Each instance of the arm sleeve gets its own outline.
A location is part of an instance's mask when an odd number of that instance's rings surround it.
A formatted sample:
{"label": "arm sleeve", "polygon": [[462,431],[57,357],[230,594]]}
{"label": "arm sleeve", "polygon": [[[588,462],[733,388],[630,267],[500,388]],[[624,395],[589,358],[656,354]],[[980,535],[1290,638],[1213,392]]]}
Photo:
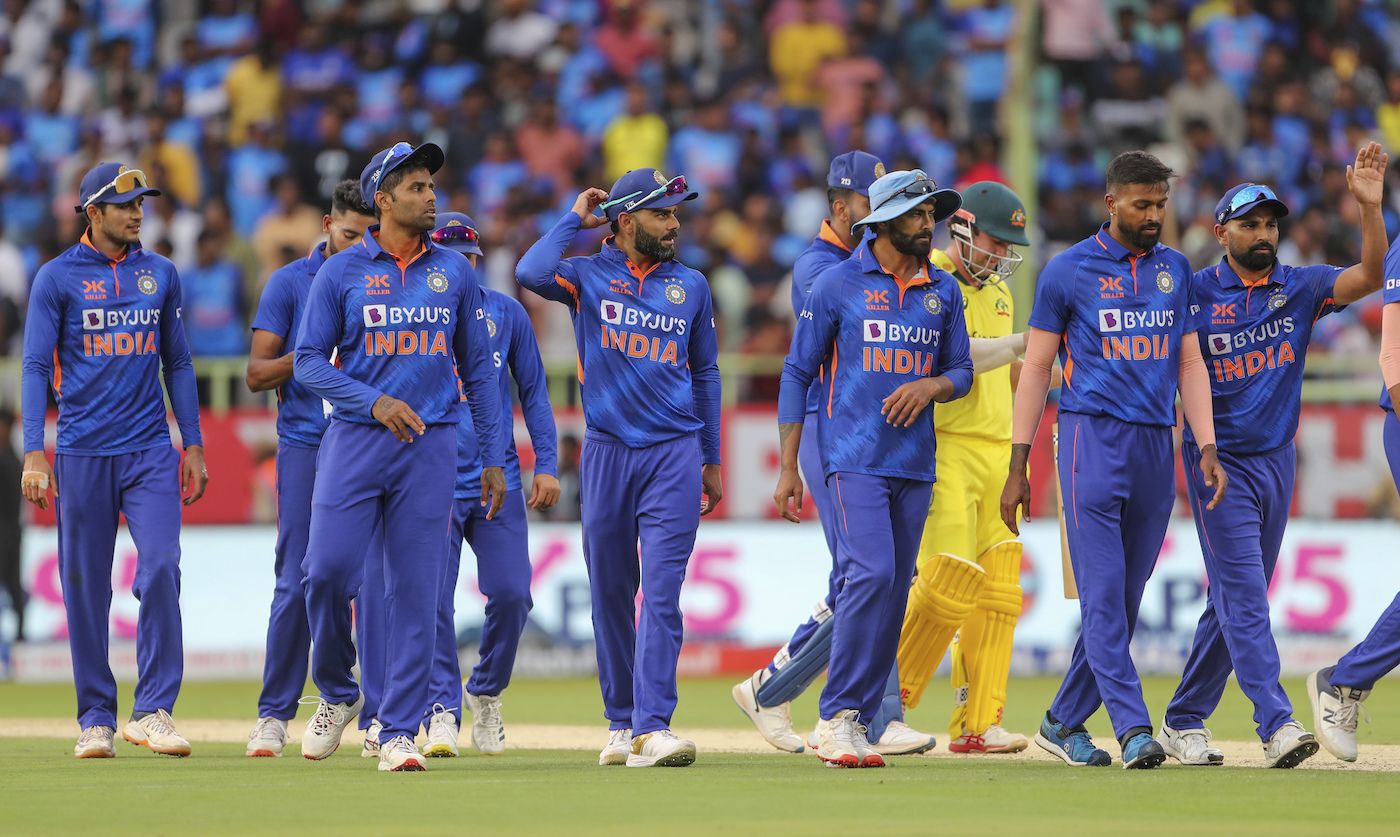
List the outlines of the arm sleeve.
{"label": "arm sleeve", "polygon": [[343,336],[344,318],[339,302],[341,266],[329,261],[319,269],[308,294],[304,316],[296,341],[293,360],[293,373],[296,380],[317,395],[348,414],[371,416],[374,403],[382,393],[346,374],[330,362],[332,351],[338,347]]}
{"label": "arm sleeve", "polygon": [[[530,321],[523,307],[512,299],[505,308],[512,320],[511,344],[508,359],[511,374],[517,385],[524,418],[536,458],[535,472],[557,476],[557,435],[552,408],[549,400],[544,367]],[[506,405],[501,405],[503,415]]]}
{"label": "arm sleeve", "polygon": [[1025,332],[995,338],[969,338],[969,348],[975,374],[982,374],[1010,364],[1016,360],[1024,350],[1026,338]]}
{"label": "arm sleeve", "polygon": [[282,337],[285,342],[292,342],[297,335],[290,334],[294,311],[292,298],[283,271],[276,271],[269,279],[261,294],[258,307],[251,324],[252,329],[265,331]]}
{"label": "arm sleeve", "polygon": [[[1380,366],[1385,386],[1388,390],[1400,383],[1400,302],[1384,304],[1382,312]],[[26,405],[28,400],[28,392],[26,391]],[[26,357],[26,372],[28,362]]]}
{"label": "arm sleeve", "polygon": [[838,315],[834,300],[835,288],[842,280],[833,272],[819,278],[808,297],[804,308],[798,317],[790,349],[785,361],[780,384],[778,411],[779,424],[802,423],[805,419],[805,407],[807,391],[826,357],[827,347],[833,345],[838,329]]}
{"label": "arm sleeve", "polygon": [[1062,338],[1061,334],[1032,327],[1028,335],[1026,352],[1013,404],[1013,444],[1031,444],[1035,436],[1044,408],[1049,389],[1053,364]]}
{"label": "arm sleeve", "polygon": [[22,369],[22,419],[25,452],[44,451],[44,432],[50,382],[53,375],[62,311],[52,276],[46,269],[37,275],[29,300],[27,316],[25,321]]}
{"label": "arm sleeve", "polygon": [[1216,443],[1209,376],[1200,348],[1200,343],[1196,333],[1192,332],[1184,336],[1179,364],[1179,388],[1182,396],[1183,410],[1198,444],[1202,448]]}
{"label": "arm sleeve", "polygon": [[180,303],[182,291],[177,271],[171,266],[170,280],[161,315],[161,354],[164,379],[184,447],[203,444],[200,423],[197,384],[190,351],[183,323]]}
{"label": "arm sleeve", "polygon": [[583,222],[576,213],[568,211],[546,235],[535,242],[521,258],[516,267],[516,279],[519,284],[545,298],[577,307],[579,297],[577,272],[563,256]]}
{"label": "arm sleeve", "polygon": [[947,319],[939,349],[939,373],[953,383],[954,390],[950,400],[964,397],[971,389],[973,378],[973,366],[966,323],[963,313],[963,300],[961,292],[953,280],[947,285],[951,290]]}
{"label": "arm sleeve", "polygon": [[694,409],[703,423],[701,431],[701,450],[704,464],[721,464],[721,412],[722,381],[718,364],[718,350],[713,313],[713,305],[708,286],[704,286],[702,303],[693,322],[689,340],[688,353]]}
{"label": "arm sleeve", "polygon": [[485,297],[470,266],[464,264],[469,280],[461,298],[453,344],[459,377],[470,408],[471,418],[478,442],[483,467],[503,467],[505,459],[503,444],[505,440],[500,427],[503,413],[495,367],[491,357],[490,340],[485,315]]}

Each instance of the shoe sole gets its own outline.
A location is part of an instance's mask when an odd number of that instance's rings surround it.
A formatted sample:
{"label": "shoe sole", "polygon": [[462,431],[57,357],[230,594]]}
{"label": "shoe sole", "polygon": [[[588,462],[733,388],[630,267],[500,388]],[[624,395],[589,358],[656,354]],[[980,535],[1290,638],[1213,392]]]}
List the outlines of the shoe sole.
{"label": "shoe sole", "polygon": [[1288,769],[1296,767],[1304,761],[1317,753],[1320,746],[1316,740],[1300,741],[1292,750],[1285,753],[1270,766],[1271,768]]}
{"label": "shoe sole", "polygon": [[75,759],[106,759],[115,758],[116,754],[114,749],[106,750],[90,750],[75,754]]}
{"label": "shoe sole", "polygon": [[818,753],[817,757],[827,768],[860,768],[862,765],[860,760],[855,754],[839,756],[835,758],[828,758]]}
{"label": "shoe sole", "polygon": [[921,754],[930,751],[936,747],[936,738],[930,737],[926,743],[920,744],[911,748],[904,748],[896,750],[877,747],[873,748],[875,753],[882,756],[892,756],[915,755]]}
{"label": "shoe sole", "polygon": [[161,755],[165,755],[177,757],[188,757],[192,750],[188,747],[181,748],[177,747],[166,748],[153,745],[147,740],[140,740],[130,737],[127,733],[123,732],[122,736],[124,740],[133,745],[145,747],[153,752]]}
{"label": "shoe sole", "polygon": [[423,753],[424,756],[430,758],[454,758],[458,756],[458,752],[448,745],[444,744],[440,744],[427,748]]}
{"label": "shoe sole", "polygon": [[627,766],[629,757],[627,754],[613,754],[615,755],[600,756],[599,762],[599,766]]}
{"label": "shoe sole", "polygon": [[748,700],[749,692],[745,687],[750,681],[746,680],[734,686],[731,690],[731,696],[737,706],[751,722],[760,736],[773,747],[783,752],[798,753],[804,752],[804,746],[801,742],[795,746],[785,746],[769,737],[764,732],[757,718],[758,708],[756,698],[752,701]]}
{"label": "shoe sole", "polygon": [[246,757],[257,758],[264,758],[281,757],[283,752],[265,748],[251,750],[246,752]]}
{"label": "shoe sole", "polygon": [[1057,757],[1067,765],[1071,767],[1081,767],[1092,766],[1085,762],[1077,762],[1072,760],[1067,752],[1044,736],[1043,734],[1038,732],[1034,738],[1035,743],[1044,750]]}
{"label": "shoe sole", "polygon": [[396,767],[386,767],[382,761],[378,769],[382,772],[427,772],[426,766],[417,760],[409,759],[402,764]]}
{"label": "shoe sole", "polygon": [[1131,761],[1126,761],[1122,764],[1124,769],[1152,769],[1157,767],[1164,763],[1167,757],[1166,752],[1160,752],[1141,756]]}
{"label": "shoe sole", "polygon": [[872,768],[882,768],[886,767],[886,763],[882,757],[878,754],[871,754],[861,760],[859,767],[867,769]]}

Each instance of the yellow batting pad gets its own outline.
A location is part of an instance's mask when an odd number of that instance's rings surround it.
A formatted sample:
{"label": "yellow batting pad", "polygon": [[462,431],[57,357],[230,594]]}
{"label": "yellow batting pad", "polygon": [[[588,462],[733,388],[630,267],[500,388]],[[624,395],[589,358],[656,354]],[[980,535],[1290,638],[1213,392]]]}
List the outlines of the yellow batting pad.
{"label": "yellow batting pad", "polygon": [[910,590],[897,656],[902,701],[909,709],[916,706],[956,632],[971,613],[986,581],[987,572],[977,564],[947,553],[935,554],[923,567]]}
{"label": "yellow batting pad", "polygon": [[968,671],[968,696],[965,716],[962,723],[970,732],[981,734],[1000,717],[1004,706],[1016,624],[1022,611],[1023,591],[1019,584],[1022,543],[1006,540],[981,555],[988,577],[977,602],[974,619],[982,624],[976,646],[969,645],[971,638],[964,634],[963,655],[970,657],[965,664]]}

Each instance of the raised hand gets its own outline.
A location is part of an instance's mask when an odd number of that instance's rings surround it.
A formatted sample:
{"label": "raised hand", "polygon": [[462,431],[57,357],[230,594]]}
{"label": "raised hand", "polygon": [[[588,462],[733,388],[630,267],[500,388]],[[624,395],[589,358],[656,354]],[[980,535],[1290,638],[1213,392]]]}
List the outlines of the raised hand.
{"label": "raised hand", "polygon": [[1382,200],[1385,174],[1388,164],[1388,155],[1379,143],[1372,141],[1358,150],[1354,164],[1348,165],[1346,172],[1348,187],[1356,200],[1361,206],[1379,207]]}

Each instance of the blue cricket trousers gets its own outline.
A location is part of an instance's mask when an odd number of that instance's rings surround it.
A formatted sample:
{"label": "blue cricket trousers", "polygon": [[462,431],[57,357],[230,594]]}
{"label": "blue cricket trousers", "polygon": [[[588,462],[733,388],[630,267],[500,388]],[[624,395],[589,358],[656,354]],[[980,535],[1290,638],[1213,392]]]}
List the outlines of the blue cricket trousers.
{"label": "blue cricket trousers", "polygon": [[140,603],[137,626],[138,682],[134,693],[133,713],[173,712],[183,676],[183,651],[180,603],[180,549],[181,501],[179,483],[180,453],[169,445],[115,456],[56,455],[55,476],[60,492],[56,505],[59,561],[80,727],[116,726],[117,686],[108,659],[113,563],[120,515],[124,513],[139,555],[132,593]]}
{"label": "blue cricket trousers", "polygon": [[1153,571],[1166,533],[1175,496],[1171,428],[1128,423],[1112,417],[1062,412],[1059,419],[1059,473],[1071,559],[1080,598],[1081,628],[1068,671],[1050,709],[1052,717],[1071,728],[1081,725],[1103,704],[1107,709],[1117,738],[1125,742],[1130,733],[1153,730],[1129,648],[1145,586]]}
{"label": "blue cricket trousers", "polygon": [[[605,713],[612,729],[631,728],[636,736],[669,728],[677,700],[676,674],[683,633],[680,592],[697,534],[702,493],[700,445],[696,434],[680,437],[644,448],[632,449],[610,435],[590,428],[584,440],[580,471],[584,552],[589,578],[596,654]],[[638,589],[642,594],[640,620],[635,612]]]}

